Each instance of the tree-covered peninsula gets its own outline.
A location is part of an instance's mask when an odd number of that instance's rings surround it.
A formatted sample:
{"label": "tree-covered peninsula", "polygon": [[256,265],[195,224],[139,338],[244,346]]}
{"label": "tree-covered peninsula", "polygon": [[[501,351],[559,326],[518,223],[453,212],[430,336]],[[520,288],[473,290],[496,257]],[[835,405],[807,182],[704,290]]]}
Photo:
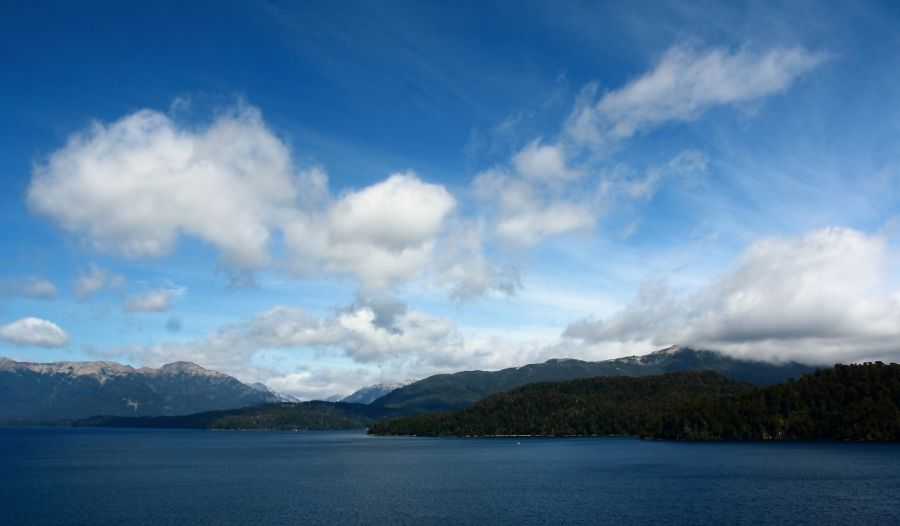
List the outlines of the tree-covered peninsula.
{"label": "tree-covered peninsula", "polygon": [[297,403],[275,403],[230,410],[204,412],[189,415],[169,416],[129,417],[99,416],[67,423],[77,427],[173,428],[196,429],[243,430],[327,430],[363,429],[389,414],[382,409],[360,404],[336,402],[312,401]]}

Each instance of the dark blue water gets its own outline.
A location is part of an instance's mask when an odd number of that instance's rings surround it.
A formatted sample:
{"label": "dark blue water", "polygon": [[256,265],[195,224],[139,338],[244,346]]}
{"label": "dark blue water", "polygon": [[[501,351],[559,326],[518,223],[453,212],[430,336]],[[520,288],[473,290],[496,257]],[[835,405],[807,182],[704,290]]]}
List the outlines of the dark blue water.
{"label": "dark blue water", "polygon": [[358,433],[211,432],[178,430],[0,429],[0,524],[180,524],[203,525],[236,524],[686,524],[900,524],[900,445],[829,443],[682,443],[643,441],[624,438],[545,439],[505,439],[444,439],[371,437]]}

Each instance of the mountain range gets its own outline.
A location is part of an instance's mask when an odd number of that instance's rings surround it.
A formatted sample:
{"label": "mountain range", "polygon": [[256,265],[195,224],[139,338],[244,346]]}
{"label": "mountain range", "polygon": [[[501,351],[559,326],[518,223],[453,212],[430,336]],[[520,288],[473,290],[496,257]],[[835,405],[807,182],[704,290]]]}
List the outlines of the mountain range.
{"label": "mountain range", "polygon": [[269,390],[260,384],[255,386],[247,385],[228,375],[207,369],[188,362],[169,363],[159,368],[136,368],[108,361],[40,363],[22,363],[0,357],[0,422],[29,421],[36,422],[63,419],[76,419],[99,415],[130,416],[163,415],[180,415],[214,410],[229,409],[282,401],[284,397]]}
{"label": "mountain range", "polygon": [[540,364],[532,364],[495,371],[469,371],[432,376],[393,391],[373,401],[372,405],[408,414],[454,410],[468,406],[490,395],[511,390],[536,382],[559,381],[605,376],[646,376],[685,371],[711,370],[732,379],[756,385],[771,385],[812,372],[817,368],[795,362],[775,363],[738,359],[719,352],[674,346],[645,355],[627,357],[596,362],[590,362],[573,359],[552,359]]}
{"label": "mountain range", "polygon": [[[222,427],[224,416],[229,424],[262,427],[270,424],[279,429],[295,427],[334,428],[337,419],[345,425],[362,425],[377,417],[410,415],[463,408],[491,395],[512,390],[531,383],[609,376],[641,377],[681,371],[711,370],[737,381],[759,385],[773,384],[814,371],[813,367],[791,362],[778,364],[738,359],[713,351],[671,347],[647,355],[592,362],[570,359],[552,359],[542,363],[494,371],[470,371],[435,375],[418,381],[365,387],[337,402],[321,402],[317,405],[301,405],[296,398],[272,392],[263,384],[247,385],[232,377],[188,362],[177,362],[157,368],[137,368],[106,361],[88,362],[26,363],[0,358],[0,423],[37,423],[58,420],[81,420],[97,416],[124,418],[102,420],[108,425],[184,425],[189,421]],[[143,417],[171,417],[179,415],[195,415],[195,419],[148,419]],[[260,406],[228,414],[211,413]],[[125,417],[142,417],[136,421]],[[320,404],[333,404],[330,409]]]}

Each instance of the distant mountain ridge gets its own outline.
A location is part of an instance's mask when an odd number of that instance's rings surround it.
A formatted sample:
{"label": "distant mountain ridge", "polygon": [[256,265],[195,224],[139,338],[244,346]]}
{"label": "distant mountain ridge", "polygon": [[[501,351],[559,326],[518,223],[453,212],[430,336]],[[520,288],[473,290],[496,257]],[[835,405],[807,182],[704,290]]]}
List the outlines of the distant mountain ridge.
{"label": "distant mountain ridge", "polygon": [[415,380],[408,379],[401,382],[393,383],[383,383],[367,386],[359,389],[353,393],[339,400],[346,403],[369,404],[387,394],[395,390],[415,383]]}
{"label": "distant mountain ridge", "polygon": [[109,361],[39,363],[20,362],[0,357],[0,421],[31,421],[36,422],[61,419],[76,419],[99,415],[126,416],[177,415],[236,408],[281,401],[280,394],[245,384],[226,374],[207,369],[191,362],[177,362],[164,365],[159,368],[137,368]]}
{"label": "distant mountain ridge", "polygon": [[645,355],[625,357],[597,362],[590,362],[574,359],[552,359],[540,364],[532,364],[495,371],[469,371],[432,376],[391,392],[372,402],[372,405],[409,414],[460,409],[493,394],[512,390],[534,382],[561,381],[602,376],[646,376],[685,371],[711,370],[738,381],[759,385],[770,385],[813,372],[817,368],[795,362],[773,363],[738,359],[716,351],[703,350],[674,346]]}
{"label": "distant mountain ridge", "polygon": [[251,387],[262,393],[267,393],[271,395],[275,398],[277,402],[297,403],[301,400],[294,396],[284,393],[273,391],[267,386],[265,384],[258,382],[248,385]]}

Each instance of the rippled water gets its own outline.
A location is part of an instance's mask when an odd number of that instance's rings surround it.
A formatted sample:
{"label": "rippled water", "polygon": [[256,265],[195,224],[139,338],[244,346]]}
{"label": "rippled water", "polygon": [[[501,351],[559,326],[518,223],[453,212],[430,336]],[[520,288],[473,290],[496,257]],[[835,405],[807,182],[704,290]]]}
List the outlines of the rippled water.
{"label": "rippled water", "polygon": [[498,524],[698,524],[846,524],[900,524],[900,445],[829,443],[683,443],[644,441],[626,438],[546,439],[441,439],[370,437],[360,433],[308,432],[216,432],[179,430],[1,429],[0,434],[0,523],[5,524]]}

